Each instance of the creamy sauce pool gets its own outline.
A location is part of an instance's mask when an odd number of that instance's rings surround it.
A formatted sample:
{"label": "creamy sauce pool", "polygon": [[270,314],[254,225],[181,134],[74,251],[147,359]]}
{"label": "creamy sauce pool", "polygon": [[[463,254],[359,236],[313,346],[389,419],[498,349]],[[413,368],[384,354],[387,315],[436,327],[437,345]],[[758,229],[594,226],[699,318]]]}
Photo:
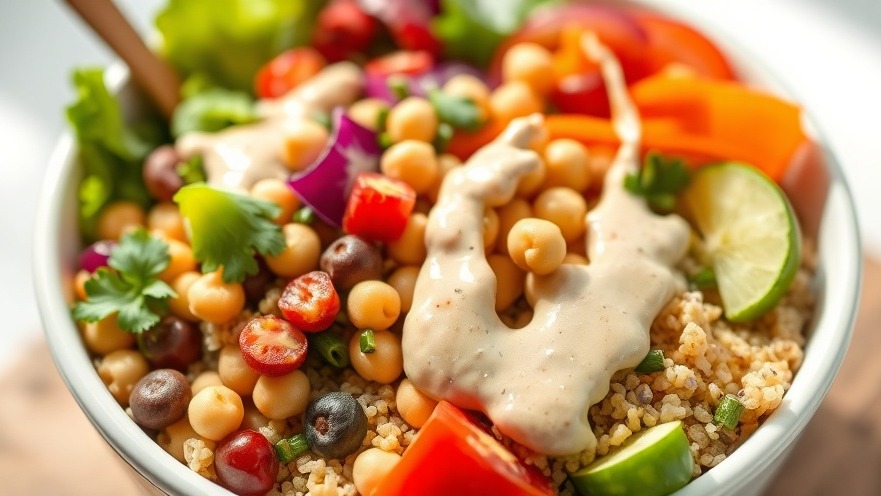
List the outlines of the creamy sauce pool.
{"label": "creamy sauce pool", "polygon": [[281,158],[288,127],[292,122],[311,117],[318,113],[328,113],[336,106],[347,106],[359,98],[363,85],[363,75],[359,67],[351,63],[339,63],[327,67],[284,97],[276,100],[263,100],[258,103],[257,112],[261,120],[251,124],[235,126],[216,133],[188,133],[177,140],[175,147],[184,160],[200,154],[209,184],[227,189],[246,190],[259,180],[269,178],[285,180],[291,173]]}
{"label": "creamy sauce pool", "polygon": [[605,179],[601,202],[586,216],[589,266],[565,265],[547,276],[535,276],[536,303],[533,320],[523,329],[509,329],[494,311],[497,281],[483,251],[483,214],[485,207],[501,205],[511,200],[520,178],[539,165],[538,156],[527,148],[541,133],[541,115],[514,120],[500,137],[473,155],[462,168],[452,170],[444,180],[439,199],[430,214],[426,231],[428,255],[417,280],[411,310],[405,320],[403,338],[405,374],[418,388],[437,399],[446,399],[461,407],[484,411],[503,434],[538,452],[554,455],[575,453],[595,446],[596,440],[588,421],[588,409],[607,394],[612,373],[638,364],[649,350],[649,324],[675,293],[684,289],[684,281],[671,269],[687,252],[689,226],[678,216],[656,216],[642,200],[623,189],[624,176],[639,169],[640,120],[629,97],[617,59],[594,38],[584,38],[585,50],[600,63],[609,93],[615,129],[623,142]]}

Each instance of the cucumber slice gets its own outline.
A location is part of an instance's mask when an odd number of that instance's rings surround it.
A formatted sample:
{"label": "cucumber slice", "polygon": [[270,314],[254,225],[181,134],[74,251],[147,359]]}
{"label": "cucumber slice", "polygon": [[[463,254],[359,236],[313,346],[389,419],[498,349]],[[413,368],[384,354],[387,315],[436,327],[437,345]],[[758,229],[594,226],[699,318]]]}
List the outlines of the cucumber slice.
{"label": "cucumber slice", "polygon": [[694,175],[682,198],[703,240],[705,253],[714,270],[726,317],[731,321],[742,322],[756,318],[777,305],[788,289],[797,271],[800,259],[801,238],[797,221],[790,203],[778,185],[754,167],[742,163],[728,162],[699,169]]}
{"label": "cucumber slice", "polygon": [[693,461],[686,435],[681,421],[673,421],[649,428],[630,437],[615,451],[569,476],[579,494],[585,496],[616,496],[620,495],[663,496],[669,494],[686,485],[692,478]]}

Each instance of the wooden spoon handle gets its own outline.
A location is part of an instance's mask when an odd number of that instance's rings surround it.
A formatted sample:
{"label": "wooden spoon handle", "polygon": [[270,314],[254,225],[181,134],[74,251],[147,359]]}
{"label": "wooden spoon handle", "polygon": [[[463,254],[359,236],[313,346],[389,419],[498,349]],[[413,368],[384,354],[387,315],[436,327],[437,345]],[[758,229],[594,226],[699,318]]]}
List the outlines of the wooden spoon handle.
{"label": "wooden spoon handle", "polygon": [[80,16],[114,51],[129,67],[135,80],[154,102],[165,117],[169,119],[179,101],[180,81],[174,70],[165,62],[149,50],[137,33],[111,0],[65,0]]}

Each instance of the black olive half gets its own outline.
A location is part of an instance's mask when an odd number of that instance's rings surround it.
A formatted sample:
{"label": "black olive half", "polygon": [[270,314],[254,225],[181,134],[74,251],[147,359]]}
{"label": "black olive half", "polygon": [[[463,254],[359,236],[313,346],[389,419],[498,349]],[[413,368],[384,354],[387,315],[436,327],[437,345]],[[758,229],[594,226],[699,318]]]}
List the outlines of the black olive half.
{"label": "black olive half", "polygon": [[311,451],[324,458],[342,458],[354,452],[361,446],[368,429],[368,421],[364,410],[351,394],[343,392],[332,392],[321,396],[312,402],[307,409],[305,415],[305,431],[306,439]]}

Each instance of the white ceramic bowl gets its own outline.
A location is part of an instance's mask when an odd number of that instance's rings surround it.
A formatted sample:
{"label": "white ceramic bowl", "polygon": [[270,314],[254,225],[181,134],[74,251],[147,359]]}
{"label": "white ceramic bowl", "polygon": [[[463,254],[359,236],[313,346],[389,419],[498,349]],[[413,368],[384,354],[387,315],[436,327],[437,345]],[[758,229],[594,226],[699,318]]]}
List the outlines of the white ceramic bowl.
{"label": "white ceramic bowl", "polygon": [[[821,147],[826,169],[800,171],[788,178],[787,187],[799,214],[818,224],[817,239],[819,263],[815,286],[820,298],[810,330],[803,364],[781,404],[760,429],[728,458],[676,494],[689,496],[758,494],[764,488],[816,410],[828,390],[846,352],[857,309],[862,263],[858,230],[851,196],[839,166],[826,149],[816,121],[809,119],[808,126]],[[148,492],[156,494],[232,494],[189,470],[166,453],[134,424],[118,405],[96,373],[69,311],[72,295],[72,282],[80,249],[77,225],[76,187],[80,174],[76,147],[70,133],[66,133],[59,142],[52,157],[43,189],[37,220],[34,265],[35,283],[42,320],[53,356],[64,379],[80,406],[106,440],[136,473]],[[779,94],[787,94],[769,72],[735,45],[717,40],[746,79]],[[127,72],[120,66],[113,66],[107,76],[110,89],[118,91],[129,118],[144,109],[142,99],[127,82]]]}

